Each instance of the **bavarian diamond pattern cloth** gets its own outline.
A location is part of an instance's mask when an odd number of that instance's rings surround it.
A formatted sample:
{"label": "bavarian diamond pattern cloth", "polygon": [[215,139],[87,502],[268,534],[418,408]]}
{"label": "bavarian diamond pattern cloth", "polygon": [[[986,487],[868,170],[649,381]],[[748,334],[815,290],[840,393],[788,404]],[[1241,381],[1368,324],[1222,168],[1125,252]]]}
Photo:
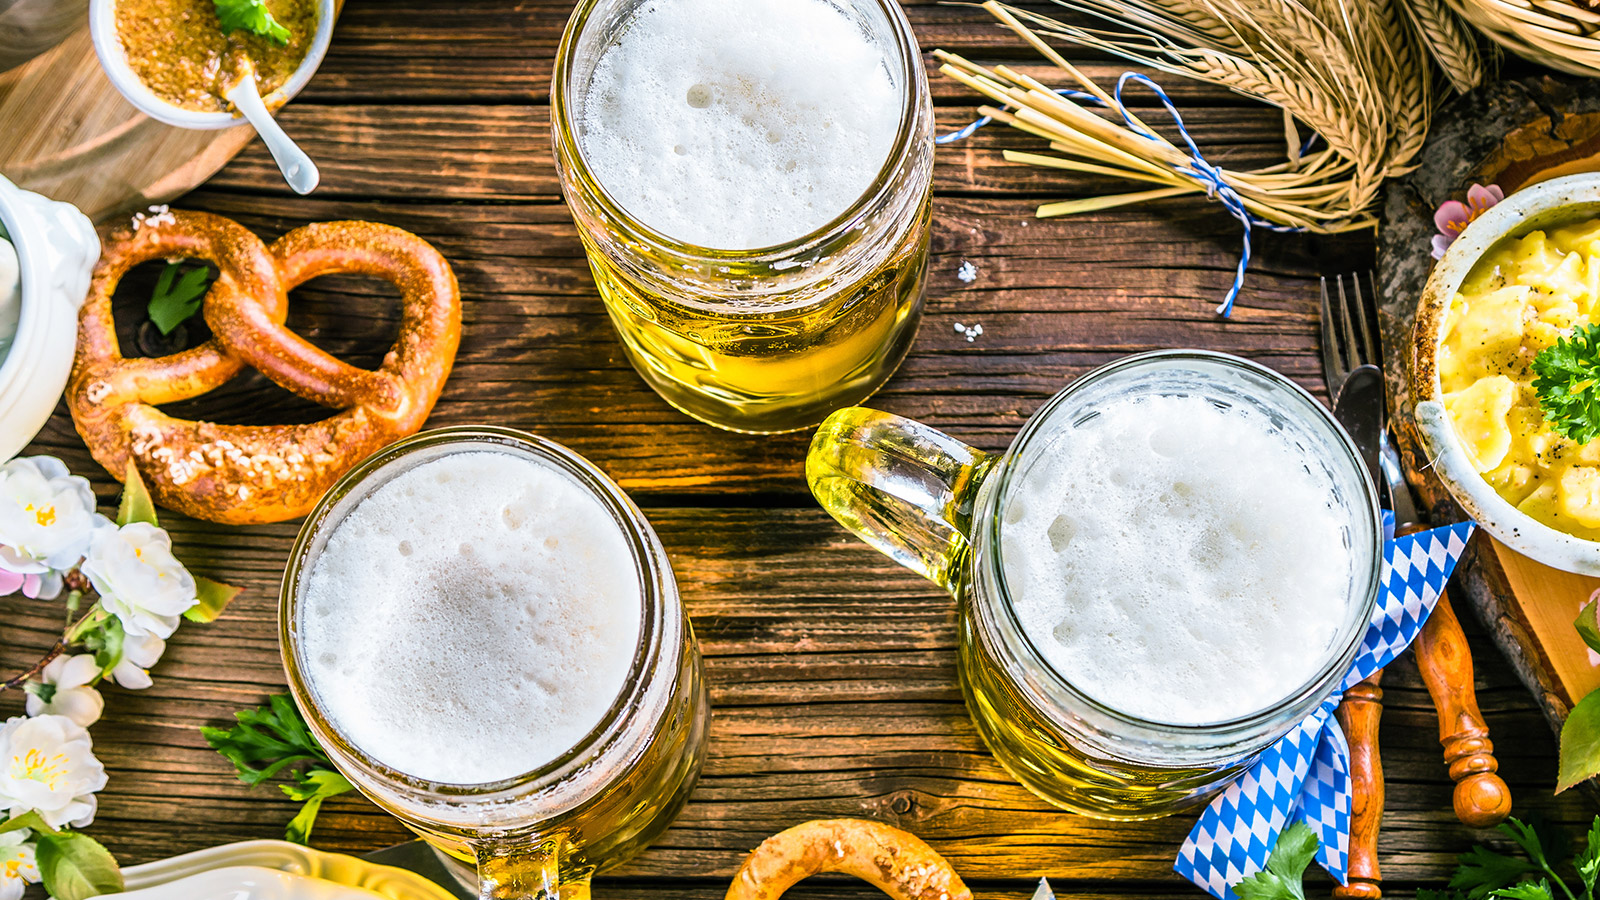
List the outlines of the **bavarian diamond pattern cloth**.
{"label": "bavarian diamond pattern cloth", "polygon": [[1338,689],[1310,715],[1264,752],[1260,760],[1210,802],[1182,846],[1174,869],[1219,900],[1238,900],[1230,886],[1263,869],[1279,834],[1289,821],[1302,821],[1319,835],[1318,861],[1340,884],[1346,883],[1351,802],[1348,745],[1334,714],[1344,691],[1392,661],[1417,636],[1465,548],[1474,526],[1469,521],[1385,540],[1385,563],[1377,605],[1352,668]]}

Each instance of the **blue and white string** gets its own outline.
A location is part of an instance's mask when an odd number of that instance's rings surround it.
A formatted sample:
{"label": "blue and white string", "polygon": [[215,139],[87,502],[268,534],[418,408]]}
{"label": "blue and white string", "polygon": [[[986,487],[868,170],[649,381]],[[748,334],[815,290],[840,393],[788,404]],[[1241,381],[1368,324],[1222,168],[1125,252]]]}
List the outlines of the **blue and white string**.
{"label": "blue and white string", "polygon": [[[1219,169],[1207,161],[1189,133],[1177,108],[1157,82],[1140,73],[1124,72],[1119,79],[1114,94],[1117,107],[1129,129],[1138,135],[1153,141],[1161,140],[1130,115],[1122,98],[1124,88],[1131,81],[1150,89],[1159,99],[1186,145],[1191,160],[1183,170],[1204,186],[1208,197],[1218,200],[1243,226],[1242,251],[1233,281],[1216,313],[1228,317],[1241,290],[1252,252],[1251,239],[1253,226],[1280,232],[1297,232],[1305,229],[1275,224],[1249,212],[1242,197],[1226,180]],[[935,138],[935,143],[942,145],[965,139],[992,121],[992,116],[984,116],[962,128]],[[1094,95],[1074,90],[1057,90],[1057,94],[1079,101],[1087,101],[1105,107],[1104,101]],[[1315,138],[1313,134],[1302,147],[1302,153],[1307,151]]]}

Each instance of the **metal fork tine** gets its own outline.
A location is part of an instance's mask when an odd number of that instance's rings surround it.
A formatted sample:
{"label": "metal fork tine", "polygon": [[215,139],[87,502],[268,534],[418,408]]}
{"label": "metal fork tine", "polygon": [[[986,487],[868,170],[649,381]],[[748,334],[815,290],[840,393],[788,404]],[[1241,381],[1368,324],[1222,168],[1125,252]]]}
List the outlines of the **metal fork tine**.
{"label": "metal fork tine", "polygon": [[1323,373],[1330,399],[1334,398],[1348,371],[1348,367],[1341,361],[1335,332],[1328,285],[1326,277],[1322,277],[1320,281],[1321,301],[1319,320]]}
{"label": "metal fork tine", "polygon": [[1351,279],[1357,303],[1353,313],[1359,323],[1360,337],[1360,364],[1368,364],[1381,365],[1381,351],[1377,344],[1377,332],[1375,319],[1376,307],[1375,300],[1376,294],[1375,283],[1369,281],[1368,290],[1363,294],[1359,273],[1352,273]]}
{"label": "metal fork tine", "polygon": [[1337,290],[1339,319],[1341,330],[1342,351],[1349,369],[1353,369],[1366,361],[1362,357],[1363,346],[1355,326],[1352,306],[1348,294],[1345,279],[1341,274],[1335,281]]}

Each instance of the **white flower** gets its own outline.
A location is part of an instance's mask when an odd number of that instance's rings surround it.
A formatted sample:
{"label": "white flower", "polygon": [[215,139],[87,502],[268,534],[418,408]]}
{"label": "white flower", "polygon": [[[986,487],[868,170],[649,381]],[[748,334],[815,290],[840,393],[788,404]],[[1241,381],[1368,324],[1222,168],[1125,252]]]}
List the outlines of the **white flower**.
{"label": "white flower", "polygon": [[94,794],[106,785],[107,777],[102,764],[93,756],[91,739],[85,729],[64,716],[43,715],[32,718],[14,717],[0,726],[0,805],[8,807],[12,817],[35,809],[53,829],[69,825],[80,828],[92,823],[97,805]]}
{"label": "white flower", "polygon": [[0,834],[0,900],[21,900],[26,884],[39,883],[40,875],[37,866],[34,844],[28,842],[31,833],[25,828]]}
{"label": "white flower", "polygon": [[41,687],[29,688],[26,699],[26,712],[30,717],[43,714],[64,716],[86,729],[100,718],[104,707],[104,698],[90,683],[100,674],[100,668],[92,655],[84,654],[69,657],[64,655],[55,657],[40,673]]}
{"label": "white flower", "polygon": [[86,553],[95,530],[105,519],[97,514],[95,497],[86,478],[70,475],[65,465],[53,456],[14,459],[0,466],[0,566],[16,574],[32,574],[72,568]]}
{"label": "white flower", "polygon": [[130,634],[124,637],[121,658],[108,674],[108,678],[123,687],[130,689],[145,689],[152,684],[147,670],[156,664],[164,653],[165,641],[160,637],[153,634],[134,635]]}
{"label": "white flower", "polygon": [[163,530],[145,523],[133,523],[113,530],[109,529],[98,532],[81,569],[99,593],[101,608],[119,618],[128,636],[150,634],[165,639],[177,628],[179,617],[197,603],[196,585],[192,575],[172,556],[169,535]]}

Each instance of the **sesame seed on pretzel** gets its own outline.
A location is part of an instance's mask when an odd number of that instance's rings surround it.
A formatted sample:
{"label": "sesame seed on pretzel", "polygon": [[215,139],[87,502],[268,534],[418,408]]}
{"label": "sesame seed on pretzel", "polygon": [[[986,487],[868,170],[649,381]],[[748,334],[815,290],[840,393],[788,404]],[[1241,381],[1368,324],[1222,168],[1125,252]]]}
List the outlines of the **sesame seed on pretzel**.
{"label": "sesame seed on pretzel", "polygon": [[809,876],[825,872],[849,874],[866,881],[896,900],[972,900],[970,891],[942,856],[913,834],[882,823],[859,819],[811,820],[769,837],[747,858],[726,893],[725,900],[776,900],[795,884]]}
{"label": "sesame seed on pretzel", "polygon": [[[420,428],[440,394],[459,343],[461,311],[458,285],[447,261],[426,241],[399,229],[367,222],[325,222],[297,229],[269,247],[237,223],[206,213],[174,212],[160,222],[146,220],[139,229],[120,228],[107,236],[80,319],[78,351],[66,396],[76,425],[96,460],[119,478],[132,459],[159,504],[193,516],[227,524],[271,523],[305,514],[341,474],[381,447]],[[123,357],[116,337],[111,302],[117,283],[134,264],[162,257],[203,258],[218,264],[220,273],[203,300],[205,319],[214,336],[198,347],[157,359]],[[337,272],[357,272],[387,279],[402,291],[400,336],[375,372],[338,361],[286,329],[287,291],[312,277]],[[256,368],[280,386],[339,412],[322,421],[297,425],[240,426],[176,419],[156,406],[199,396],[219,386],[248,366]]]}

